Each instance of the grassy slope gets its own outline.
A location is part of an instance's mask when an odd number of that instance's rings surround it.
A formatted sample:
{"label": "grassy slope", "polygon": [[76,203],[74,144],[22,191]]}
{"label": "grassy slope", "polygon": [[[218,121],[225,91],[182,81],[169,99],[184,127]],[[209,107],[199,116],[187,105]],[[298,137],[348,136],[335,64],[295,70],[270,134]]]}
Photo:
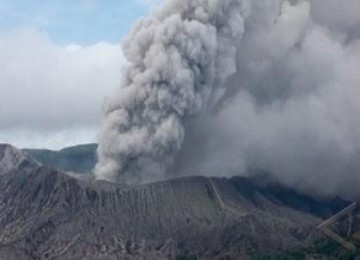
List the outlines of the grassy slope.
{"label": "grassy slope", "polygon": [[24,149],[29,155],[42,164],[54,167],[63,171],[70,171],[82,173],[91,173],[96,163],[96,152],[97,144],[85,144],[66,148],[59,151],[55,151],[38,149]]}

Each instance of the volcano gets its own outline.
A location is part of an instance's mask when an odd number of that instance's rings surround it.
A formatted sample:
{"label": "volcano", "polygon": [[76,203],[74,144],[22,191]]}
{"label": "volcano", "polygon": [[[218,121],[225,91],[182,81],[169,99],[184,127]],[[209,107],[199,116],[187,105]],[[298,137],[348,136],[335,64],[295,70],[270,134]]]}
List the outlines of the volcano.
{"label": "volcano", "polygon": [[0,259],[189,259],[190,256],[201,259],[237,259],[241,256],[246,257],[260,251],[286,250],[307,246],[322,236],[314,229],[323,220],[349,204],[341,199],[316,199],[273,182],[255,178],[236,177],[229,179],[223,178],[187,177],[133,187],[124,187],[119,184],[102,181],[96,181],[92,178],[80,179],[51,167],[42,165],[21,151],[9,145],[0,145]]}

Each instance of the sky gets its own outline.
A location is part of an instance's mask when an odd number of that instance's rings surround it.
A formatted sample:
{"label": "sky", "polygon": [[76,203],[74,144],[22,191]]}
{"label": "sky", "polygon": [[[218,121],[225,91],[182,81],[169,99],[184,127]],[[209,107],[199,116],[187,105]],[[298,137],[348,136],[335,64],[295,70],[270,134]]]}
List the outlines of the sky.
{"label": "sky", "polygon": [[102,120],[102,105],[106,96],[110,95],[120,84],[122,67],[124,63],[121,47],[121,43],[135,21],[150,12],[157,4],[158,0],[108,0],[104,1],[90,0],[55,0],[51,1],[27,0],[0,0],[0,143],[10,143],[20,148],[37,148],[60,149],[66,146],[97,141],[97,136]]}
{"label": "sky", "polygon": [[[50,1],[28,0],[0,0],[0,142],[10,143],[20,148],[42,148],[57,149],[76,144],[100,141],[98,173],[131,173],[131,168],[141,174],[146,174],[145,168],[157,174],[171,166],[168,172],[179,175],[196,174],[229,176],[252,169],[263,169],[273,173],[284,183],[317,191],[340,194],[359,190],[360,152],[360,76],[360,0],[278,0],[220,1],[184,0],[174,1],[154,13],[123,41],[135,20],[148,14],[161,0],[97,0],[54,0]],[[122,75],[126,76],[123,86],[129,84],[130,88],[120,88]],[[125,55],[133,64],[125,69]],[[104,121],[103,110],[110,112]]]}

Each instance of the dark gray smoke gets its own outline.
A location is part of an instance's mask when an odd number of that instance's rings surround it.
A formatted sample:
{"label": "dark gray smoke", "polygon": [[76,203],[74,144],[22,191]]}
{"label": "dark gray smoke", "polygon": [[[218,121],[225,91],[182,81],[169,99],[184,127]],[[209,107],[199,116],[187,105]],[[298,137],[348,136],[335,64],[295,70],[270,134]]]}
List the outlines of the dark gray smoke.
{"label": "dark gray smoke", "polygon": [[98,174],[99,178],[133,182],[163,178],[165,170],[172,175],[198,174],[209,175],[224,175],[245,174],[250,169],[261,169],[271,172],[284,183],[323,194],[334,193],[352,196],[360,190],[360,72],[360,0],[322,0],[296,1],[274,0],[232,0],[175,1],[167,0],[161,9],[150,17],[138,23],[125,44],[124,51],[131,65],[127,71],[122,88],[106,105],[106,122],[100,140]]}

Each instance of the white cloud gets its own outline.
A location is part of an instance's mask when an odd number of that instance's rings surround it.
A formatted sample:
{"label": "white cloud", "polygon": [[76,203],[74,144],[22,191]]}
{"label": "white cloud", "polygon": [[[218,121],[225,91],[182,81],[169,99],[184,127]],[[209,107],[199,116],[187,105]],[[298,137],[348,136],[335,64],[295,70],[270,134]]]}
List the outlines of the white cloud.
{"label": "white cloud", "polygon": [[[64,137],[70,137],[72,142],[95,141],[94,134],[99,126],[101,117],[101,107],[104,97],[109,94],[119,85],[123,60],[121,49],[119,45],[102,42],[89,46],[83,46],[74,44],[66,46],[59,46],[54,44],[43,34],[36,30],[28,28],[14,31],[0,38],[0,91],[1,95],[0,112],[0,142],[11,142],[19,146],[49,146],[56,148],[68,143]],[[22,139],[22,134],[27,137]]]}

